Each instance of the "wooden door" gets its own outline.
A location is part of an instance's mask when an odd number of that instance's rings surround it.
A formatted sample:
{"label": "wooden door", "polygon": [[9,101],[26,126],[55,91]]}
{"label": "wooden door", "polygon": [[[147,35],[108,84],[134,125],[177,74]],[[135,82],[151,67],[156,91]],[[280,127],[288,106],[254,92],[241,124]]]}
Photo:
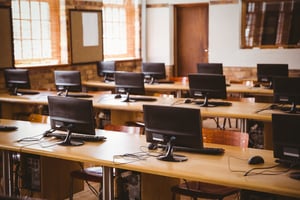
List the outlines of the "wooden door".
{"label": "wooden door", "polygon": [[208,62],[208,4],[190,4],[188,5],[181,5],[175,6],[175,64],[175,76],[186,76],[190,73],[196,72],[196,63]]}

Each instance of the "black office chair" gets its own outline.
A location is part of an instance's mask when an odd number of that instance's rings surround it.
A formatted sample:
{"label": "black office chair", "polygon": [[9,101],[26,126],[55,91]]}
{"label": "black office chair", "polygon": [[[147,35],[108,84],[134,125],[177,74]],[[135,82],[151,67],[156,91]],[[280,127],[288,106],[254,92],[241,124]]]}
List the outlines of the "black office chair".
{"label": "black office chair", "polygon": [[[192,197],[195,200],[197,200],[197,198],[216,199],[222,200],[224,198],[231,195],[240,193],[240,189],[238,188],[223,186],[214,184],[210,184],[196,181],[185,181],[184,182],[171,188],[172,194],[173,192],[172,199],[175,200],[176,198],[176,194]],[[211,129],[204,128],[202,129],[203,139],[204,143],[210,143],[223,144],[235,146],[239,146],[244,148],[248,147],[249,136],[247,133],[243,133],[235,131],[224,130],[216,129]]]}

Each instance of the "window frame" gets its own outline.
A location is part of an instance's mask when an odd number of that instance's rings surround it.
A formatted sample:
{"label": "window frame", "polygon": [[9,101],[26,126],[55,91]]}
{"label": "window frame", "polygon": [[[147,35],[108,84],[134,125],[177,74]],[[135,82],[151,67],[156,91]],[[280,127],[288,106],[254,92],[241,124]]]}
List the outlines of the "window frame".
{"label": "window frame", "polygon": [[[121,4],[107,3],[103,2],[103,14],[105,15],[105,8],[124,8],[126,13],[125,12],[126,18],[128,20],[125,21],[126,29],[126,53],[122,54],[107,54],[105,49],[108,42],[105,41],[106,29],[105,25],[107,22],[105,16],[103,17],[103,55],[105,60],[128,59],[139,59],[141,56],[141,35],[140,37],[141,29],[141,4],[135,5],[133,0],[128,0],[126,4]],[[129,23],[127,22],[130,21]]]}
{"label": "window frame", "polygon": [[[33,1],[40,2],[47,2],[49,5],[50,30],[51,52],[51,56],[48,58],[43,57],[37,58],[14,59],[15,64],[15,68],[27,66],[25,67],[31,67],[47,65],[56,65],[65,64],[67,63],[62,63],[61,58],[61,34],[60,23],[61,25],[60,18],[60,1],[58,0],[28,0],[29,3]],[[29,18],[30,25],[31,27],[32,18]],[[16,19],[21,21],[25,19],[20,18]],[[33,40],[32,35],[31,34],[30,40],[32,41]],[[12,21],[14,21],[15,20],[12,14]],[[19,2],[20,4],[20,0],[16,0]],[[19,9],[19,13],[21,14],[21,12]],[[22,36],[20,40],[21,42],[22,40]],[[15,38],[13,40],[15,43]],[[34,49],[31,50],[34,51]]]}
{"label": "window frame", "polygon": [[[300,18],[296,14],[297,10],[299,10],[299,4],[298,6],[296,11],[290,9],[297,4],[291,4],[295,1],[291,0],[250,0],[242,0],[242,6],[241,29],[241,45],[240,45],[242,49],[257,48],[262,48],[260,49],[269,48],[300,48],[300,41],[296,44],[289,44],[289,40],[290,34],[296,33],[299,38],[299,30],[294,32],[290,31],[291,27],[294,27],[296,22],[292,21],[294,16],[298,17],[297,19],[300,23]],[[264,44],[264,37],[268,40],[270,40],[270,37],[275,37],[275,42],[271,44],[271,43]],[[278,9],[272,8],[272,4],[278,4]],[[269,32],[270,34],[264,35],[265,32]],[[277,14],[278,19],[277,22],[275,20]],[[266,24],[269,20],[270,25]],[[289,3],[291,7],[288,9]],[[248,3],[251,4],[248,8]],[[278,28],[274,28],[275,25]]]}

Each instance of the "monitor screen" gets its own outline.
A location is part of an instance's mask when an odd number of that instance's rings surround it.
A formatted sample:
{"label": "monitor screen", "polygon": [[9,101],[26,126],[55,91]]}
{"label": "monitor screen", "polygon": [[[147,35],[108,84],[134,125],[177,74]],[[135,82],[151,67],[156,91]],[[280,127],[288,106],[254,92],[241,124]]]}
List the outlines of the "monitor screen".
{"label": "monitor screen", "polygon": [[281,76],[286,77],[288,77],[288,64],[257,64],[257,81],[267,85],[266,86],[269,88],[273,88],[272,81],[273,83],[273,77]]}
{"label": "monitor screen", "polygon": [[173,146],[184,147],[195,149],[199,149],[203,148],[202,133],[202,129],[201,118],[199,109],[184,108],[167,106],[151,105],[143,105],[144,118],[146,138],[147,142],[152,143],[159,143],[167,145],[166,154],[160,157],[159,159],[169,161],[184,161],[180,159],[187,159],[181,156],[177,157],[178,156],[172,154],[173,150]]}
{"label": "monitor screen", "polygon": [[218,74],[223,75],[223,64],[221,63],[198,63],[197,66],[197,72],[200,73],[214,74]]}
{"label": "monitor screen", "polygon": [[278,161],[288,164],[295,165],[300,165],[300,131],[299,133],[300,127],[300,115],[294,114],[272,114],[272,119],[273,141],[273,148],[274,158],[278,159]]}
{"label": "monitor screen", "polygon": [[204,102],[200,106],[206,107],[211,106],[217,106],[212,103],[209,102],[209,99],[226,99],[227,97],[226,84],[225,76],[223,75],[207,74],[190,74],[188,75],[189,81],[189,87],[190,95],[195,98],[204,98]]}
{"label": "monitor screen", "polygon": [[57,94],[67,96],[68,94],[68,92],[80,92],[82,91],[81,80],[81,75],[80,71],[54,71],[54,75],[56,88],[59,93]]}
{"label": "monitor screen", "polygon": [[66,139],[60,144],[65,145],[74,146],[83,144],[83,141],[72,140],[72,133],[95,135],[95,126],[92,100],[80,99],[68,97],[52,96],[48,96],[48,103],[50,120],[52,129],[57,130],[67,131],[68,133]]}
{"label": "monitor screen", "polygon": [[273,81],[273,88],[274,94],[273,92],[274,102],[277,103],[288,104],[292,105],[288,112],[293,112],[293,113],[297,112],[297,108],[296,106],[300,104],[300,77],[275,77]]}
{"label": "monitor screen", "polygon": [[160,79],[164,79],[166,78],[166,74],[165,65],[164,63],[146,62],[142,63],[142,72],[144,73],[145,77],[145,82],[151,84],[155,83],[156,82]]}
{"label": "monitor screen", "polygon": [[19,87],[21,89],[30,89],[31,87],[30,83],[29,74],[28,70],[24,69],[5,69],[4,72],[5,81],[7,89],[9,90],[12,95],[21,95],[21,92],[18,91]]}
{"label": "monitor screen", "polygon": [[127,102],[131,101],[130,98],[130,94],[140,95],[144,95],[145,94],[144,81],[144,75],[143,73],[131,72],[116,72],[115,75],[115,81],[116,93],[121,94],[126,94],[126,99],[123,101]]}
{"label": "monitor screen", "polygon": [[115,61],[101,61],[97,63],[97,72],[98,76],[103,77],[104,82],[113,81],[114,81],[114,74],[116,70],[116,68]]}

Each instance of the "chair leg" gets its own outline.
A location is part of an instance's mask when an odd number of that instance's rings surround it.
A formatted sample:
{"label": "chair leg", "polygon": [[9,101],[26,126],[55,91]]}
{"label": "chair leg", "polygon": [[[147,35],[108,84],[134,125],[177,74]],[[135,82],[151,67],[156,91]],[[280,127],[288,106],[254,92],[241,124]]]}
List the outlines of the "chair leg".
{"label": "chair leg", "polygon": [[99,189],[98,198],[99,200],[103,200],[103,199],[102,196],[103,198],[102,193],[102,183],[99,183]]}

